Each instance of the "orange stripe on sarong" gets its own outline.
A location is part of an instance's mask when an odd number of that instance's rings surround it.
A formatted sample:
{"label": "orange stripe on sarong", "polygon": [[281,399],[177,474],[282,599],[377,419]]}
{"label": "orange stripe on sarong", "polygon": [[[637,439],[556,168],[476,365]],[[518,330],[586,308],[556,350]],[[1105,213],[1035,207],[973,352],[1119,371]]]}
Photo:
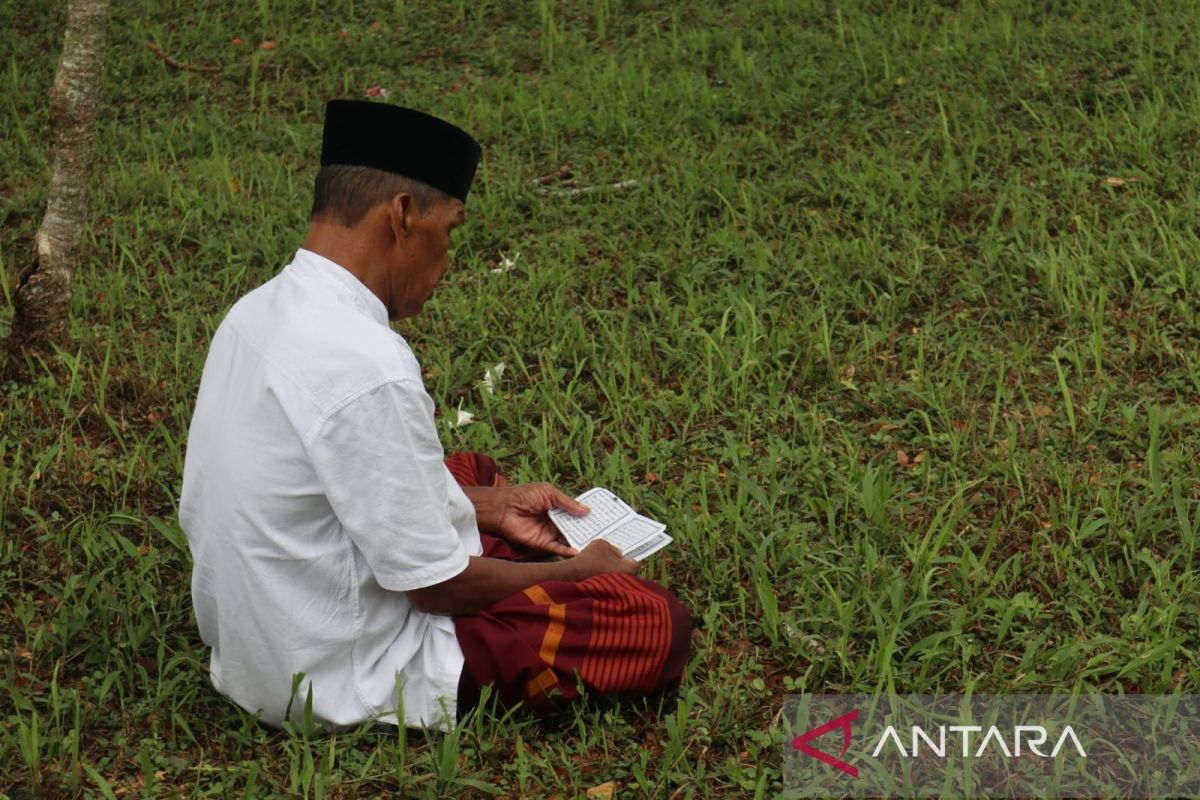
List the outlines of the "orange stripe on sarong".
{"label": "orange stripe on sarong", "polygon": [[671,618],[665,600],[646,590],[633,578],[620,574],[604,574],[585,581],[580,588],[593,598],[592,636],[579,674],[588,684],[602,691],[624,691],[653,688],[659,679],[670,647],[671,635]]}
{"label": "orange stripe on sarong", "polygon": [[548,668],[540,673],[537,677],[527,683],[526,689],[528,698],[544,693],[558,684],[558,678],[552,669]]}
{"label": "orange stripe on sarong", "polygon": [[614,585],[609,586],[609,602],[605,605],[614,614],[620,614],[614,627],[615,633],[597,683],[607,690],[615,690],[622,687],[623,671],[620,664],[631,652],[632,640],[643,620],[641,599],[633,595],[623,598],[614,580]]}
{"label": "orange stripe on sarong", "polygon": [[628,643],[627,651],[617,663],[614,670],[615,679],[624,688],[651,689],[656,683],[669,649],[671,619],[665,600],[645,591],[631,578],[622,575],[617,577],[627,583],[626,590],[636,590],[636,613],[632,615],[635,631]]}
{"label": "orange stripe on sarong", "polygon": [[655,685],[669,650],[671,635],[671,618],[665,599],[651,593],[642,591],[638,593],[639,607],[638,619],[642,621],[638,636],[631,643],[630,651],[624,659],[618,663],[616,670],[617,679],[629,687],[650,690]]}
{"label": "orange stripe on sarong", "polygon": [[553,601],[541,585],[533,585],[523,590],[525,595],[535,604],[546,605],[552,604]]}
{"label": "orange stripe on sarong", "polygon": [[579,589],[592,599],[591,633],[580,670],[580,677],[588,684],[599,688],[596,682],[599,670],[602,664],[598,664],[597,653],[604,654],[612,631],[611,625],[607,624],[607,617],[603,603],[605,594],[600,584],[604,576],[600,575],[588,580],[586,590],[583,584],[579,584]]}
{"label": "orange stripe on sarong", "polygon": [[524,592],[529,599],[536,604],[549,606],[548,613],[548,622],[539,653],[539,658],[549,667],[553,666],[558,647],[565,632],[566,610],[566,604],[556,603],[540,585],[535,585],[525,589]]}

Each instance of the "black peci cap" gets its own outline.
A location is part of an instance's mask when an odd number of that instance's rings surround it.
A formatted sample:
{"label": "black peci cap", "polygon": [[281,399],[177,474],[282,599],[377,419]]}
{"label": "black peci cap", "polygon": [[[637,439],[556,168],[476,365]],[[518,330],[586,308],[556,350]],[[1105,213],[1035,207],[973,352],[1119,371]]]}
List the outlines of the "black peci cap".
{"label": "black peci cap", "polygon": [[321,162],[322,166],[334,164],[374,168],[423,182],[465,202],[482,152],[479,143],[463,130],[449,123],[419,111],[387,104],[352,100],[331,100],[326,107]]}

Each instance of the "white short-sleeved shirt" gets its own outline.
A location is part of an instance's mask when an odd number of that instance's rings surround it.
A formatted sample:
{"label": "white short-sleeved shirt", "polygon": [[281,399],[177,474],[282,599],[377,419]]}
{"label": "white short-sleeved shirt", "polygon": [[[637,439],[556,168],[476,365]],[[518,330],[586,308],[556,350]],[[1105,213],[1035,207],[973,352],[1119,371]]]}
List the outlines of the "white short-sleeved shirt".
{"label": "white short-sleeved shirt", "polygon": [[352,725],[373,717],[395,722],[397,681],[402,685],[405,723],[443,727],[453,724],[463,659],[450,617],[426,614],[412,608],[403,592],[436,584],[459,574],[482,551],[473,507],[447,469],[418,364],[406,341],[389,327],[385,305],[346,269],[303,248],[281,273],[237,302],[215,333],[205,365],[188,440],[179,515],[193,558],[192,596],[202,639],[212,648],[211,675],[215,688],[271,725],[284,721],[295,673],[306,674],[293,703],[293,719],[302,711],[311,684],[314,718],[326,725]]}

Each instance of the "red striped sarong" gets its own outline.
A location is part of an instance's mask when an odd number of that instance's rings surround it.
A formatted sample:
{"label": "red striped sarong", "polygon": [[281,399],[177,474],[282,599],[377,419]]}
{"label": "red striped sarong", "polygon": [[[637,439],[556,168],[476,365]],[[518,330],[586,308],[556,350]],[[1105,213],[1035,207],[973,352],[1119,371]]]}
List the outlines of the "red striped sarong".
{"label": "red striped sarong", "polygon": [[[534,712],[549,712],[562,702],[576,699],[581,685],[592,691],[635,698],[678,685],[690,652],[691,614],[670,591],[646,579],[610,572],[580,582],[558,581],[543,582],[503,599],[483,611],[455,617],[456,634],[466,662],[459,690],[459,714],[477,704],[481,687],[489,684],[505,706],[522,702]],[[501,485],[505,482],[490,457],[464,452],[446,460],[451,473],[462,485]],[[483,534],[484,556],[512,559],[523,555],[500,538]]]}

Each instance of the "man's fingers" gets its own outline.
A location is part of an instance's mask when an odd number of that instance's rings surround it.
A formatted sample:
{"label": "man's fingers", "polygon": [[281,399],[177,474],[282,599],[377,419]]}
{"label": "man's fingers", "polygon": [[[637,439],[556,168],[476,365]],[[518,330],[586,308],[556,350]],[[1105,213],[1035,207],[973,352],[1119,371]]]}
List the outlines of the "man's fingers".
{"label": "man's fingers", "polygon": [[577,555],[578,551],[569,545],[559,532],[555,531],[548,537],[540,537],[537,543],[532,546],[549,553],[556,555],[567,557],[571,557]]}
{"label": "man's fingers", "polygon": [[536,544],[530,545],[549,553],[565,557],[571,557],[577,555],[578,551],[570,545],[560,531],[547,524],[543,530],[543,534],[537,537]]}
{"label": "man's fingers", "polygon": [[566,495],[558,489],[551,487],[551,500],[554,506],[567,511],[574,516],[583,516],[590,512],[589,508]]}
{"label": "man's fingers", "polygon": [[568,545],[556,541],[552,541],[543,545],[542,549],[553,554],[568,557],[572,557],[578,554],[578,551]]}

